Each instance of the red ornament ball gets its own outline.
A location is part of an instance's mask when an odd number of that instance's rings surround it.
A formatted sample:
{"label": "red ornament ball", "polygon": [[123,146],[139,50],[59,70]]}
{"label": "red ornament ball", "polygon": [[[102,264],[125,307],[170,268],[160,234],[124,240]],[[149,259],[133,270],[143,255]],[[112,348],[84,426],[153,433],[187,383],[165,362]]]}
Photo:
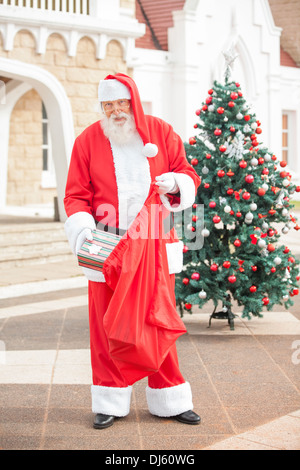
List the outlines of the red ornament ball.
{"label": "red ornament ball", "polygon": [[221,152],[225,152],[227,149],[227,147],[223,145],[222,144],[219,148],[219,149]]}
{"label": "red ornament ball", "polygon": [[219,178],[223,178],[225,175],[225,171],[223,170],[219,170],[217,173],[217,174]]}
{"label": "red ornament ball", "polygon": [[229,261],[225,261],[223,264],[223,266],[225,269],[229,269],[231,267],[231,263]]}
{"label": "red ornament ball", "polygon": [[255,293],[257,291],[257,287],[254,285],[252,285],[249,289],[251,293]]}
{"label": "red ornament ball", "polygon": [[185,303],[185,307],[188,311],[189,310],[192,308],[192,305],[189,303]]}
{"label": "red ornament ball", "polygon": [[214,264],[211,265],[210,270],[214,272],[216,272],[218,269],[218,265],[214,263]]}
{"label": "red ornament ball", "polygon": [[270,301],[268,297],[264,297],[262,300],[262,301],[264,305],[268,305]]}
{"label": "red ornament ball", "polygon": [[234,275],[232,275],[228,277],[228,281],[233,284],[234,283],[236,282],[236,276]]}
{"label": "red ornament ball", "polygon": [[251,119],[250,115],[245,115],[244,118],[245,121],[249,121]]}
{"label": "red ornament ball", "polygon": [[224,108],[223,107],[219,107],[217,110],[217,111],[219,114],[223,114],[224,112]]}
{"label": "red ornament ball", "polygon": [[253,183],[254,179],[254,176],[252,175],[247,175],[245,178],[245,182],[250,184]]}
{"label": "red ornament ball", "polygon": [[233,126],[230,127],[230,132],[235,132],[235,127]]}
{"label": "red ornament ball", "polygon": [[237,238],[234,242],[234,246],[236,247],[240,247],[242,244],[240,240],[238,239]]}
{"label": "red ornament ball", "polygon": [[221,220],[220,216],[216,215],[213,217],[213,222],[216,224],[220,222]]}
{"label": "red ornament ball", "polygon": [[257,192],[258,195],[260,196],[264,196],[266,192],[263,188],[259,188]]}
{"label": "red ornament ball", "polygon": [[[233,99],[234,100],[238,98],[238,93],[234,92],[232,92],[230,96],[232,100]],[[239,85],[240,84],[236,84],[237,88]]]}
{"label": "red ornament ball", "polygon": [[195,137],[191,137],[189,140],[189,144],[192,145],[193,145],[197,142],[196,141]]}
{"label": "red ornament ball", "polygon": [[184,278],[182,281],[183,284],[185,285],[189,284],[189,279],[188,278]]}
{"label": "red ornament ball", "polygon": [[191,275],[191,279],[195,280],[199,280],[200,278],[200,274],[197,272],[196,272]]}
{"label": "red ornament ball", "polygon": [[216,136],[220,136],[222,133],[221,129],[217,128],[218,129],[215,129],[214,133]]}
{"label": "red ornament ball", "polygon": [[248,192],[244,192],[242,197],[243,197],[244,200],[249,200],[251,198],[251,194]]}
{"label": "red ornament ball", "polygon": [[210,209],[211,208],[215,208],[216,206],[216,202],[214,201],[210,201],[209,204]]}
{"label": "red ornament ball", "polygon": [[242,160],[239,164],[240,168],[241,168],[245,169],[247,166],[247,162],[244,160]]}
{"label": "red ornament ball", "polygon": [[233,101],[229,101],[231,102],[228,102],[228,106],[231,108],[235,107],[235,103]]}
{"label": "red ornament ball", "polygon": [[196,166],[197,166],[199,162],[197,158],[193,158],[191,161],[191,165]]}

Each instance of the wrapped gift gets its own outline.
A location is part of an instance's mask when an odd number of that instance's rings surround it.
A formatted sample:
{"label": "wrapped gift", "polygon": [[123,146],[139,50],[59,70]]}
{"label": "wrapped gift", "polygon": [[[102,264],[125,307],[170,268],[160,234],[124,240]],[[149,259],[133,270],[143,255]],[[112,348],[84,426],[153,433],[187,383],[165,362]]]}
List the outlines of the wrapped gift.
{"label": "wrapped gift", "polygon": [[80,266],[103,272],[102,271],[104,263],[108,257],[120,240],[122,236],[96,229],[97,230],[92,230],[93,240],[86,240],[77,255],[78,257],[78,263]]}

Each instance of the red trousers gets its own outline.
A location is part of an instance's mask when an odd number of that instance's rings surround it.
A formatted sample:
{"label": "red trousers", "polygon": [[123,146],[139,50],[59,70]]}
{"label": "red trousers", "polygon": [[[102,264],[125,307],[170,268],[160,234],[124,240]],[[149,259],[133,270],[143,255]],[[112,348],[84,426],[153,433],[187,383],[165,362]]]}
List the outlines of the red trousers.
{"label": "red trousers", "polygon": [[[128,384],[110,357],[108,347],[108,342],[103,325],[103,318],[113,293],[106,283],[89,282],[89,311],[90,333],[91,359],[93,379],[93,384],[106,387],[127,387]],[[176,345],[175,343],[171,348],[166,358],[157,372],[148,377],[148,386],[154,389],[162,389],[168,387],[172,387],[184,383],[185,381],[179,369]],[[175,285],[175,275],[171,275],[172,281]]]}

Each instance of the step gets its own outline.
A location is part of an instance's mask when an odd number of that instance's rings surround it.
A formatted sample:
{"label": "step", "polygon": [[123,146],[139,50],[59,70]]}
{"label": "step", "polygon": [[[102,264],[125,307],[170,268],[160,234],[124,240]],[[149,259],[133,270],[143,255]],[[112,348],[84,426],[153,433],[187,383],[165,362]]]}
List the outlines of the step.
{"label": "step", "polygon": [[66,235],[64,229],[63,224],[58,224],[54,223],[52,224],[25,224],[18,226],[14,225],[10,225],[0,226],[0,247],[15,244],[22,244],[22,245],[41,241],[50,240],[66,240]]}
{"label": "step", "polygon": [[65,233],[63,223],[38,223],[12,224],[0,225],[0,270],[9,269],[15,267],[26,266],[56,262],[74,259],[74,255],[72,253]]}

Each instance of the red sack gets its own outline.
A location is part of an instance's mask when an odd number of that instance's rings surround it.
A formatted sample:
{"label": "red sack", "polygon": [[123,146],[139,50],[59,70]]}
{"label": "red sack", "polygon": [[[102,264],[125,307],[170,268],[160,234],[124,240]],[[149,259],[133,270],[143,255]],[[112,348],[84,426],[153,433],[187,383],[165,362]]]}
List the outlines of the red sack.
{"label": "red sack", "polygon": [[122,374],[127,380],[129,385],[158,371],[169,350],[179,336],[186,333],[186,329],[176,310],[174,292],[169,274],[166,247],[166,240],[163,230],[163,214],[161,201],[156,186],[152,184],[149,195],[142,209],[131,226],[105,262],[103,272],[107,283],[114,292],[108,308],[104,317],[104,326],[108,340],[110,354]]}

